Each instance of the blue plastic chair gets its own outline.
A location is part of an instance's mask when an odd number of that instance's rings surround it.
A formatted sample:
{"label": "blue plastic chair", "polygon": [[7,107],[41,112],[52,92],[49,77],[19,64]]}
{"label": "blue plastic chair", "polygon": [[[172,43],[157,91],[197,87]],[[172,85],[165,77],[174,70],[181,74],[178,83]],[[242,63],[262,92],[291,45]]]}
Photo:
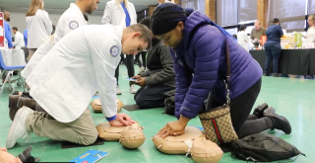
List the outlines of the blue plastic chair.
{"label": "blue plastic chair", "polygon": [[25,66],[7,66],[5,65],[1,51],[0,52],[0,69],[6,71],[8,71],[8,75],[7,73],[6,78],[2,86],[1,85],[0,94],[1,96],[4,88],[4,87],[7,83],[8,80],[10,85],[8,89],[9,92],[13,92],[14,90],[13,83],[12,85],[13,80],[10,80],[10,78],[13,74],[13,71],[18,71],[19,77],[19,78],[14,81],[19,80],[21,80],[21,82],[19,81],[20,84],[17,85],[23,85],[23,91],[25,91],[25,83],[24,79],[21,75],[20,69],[21,70],[25,68]]}

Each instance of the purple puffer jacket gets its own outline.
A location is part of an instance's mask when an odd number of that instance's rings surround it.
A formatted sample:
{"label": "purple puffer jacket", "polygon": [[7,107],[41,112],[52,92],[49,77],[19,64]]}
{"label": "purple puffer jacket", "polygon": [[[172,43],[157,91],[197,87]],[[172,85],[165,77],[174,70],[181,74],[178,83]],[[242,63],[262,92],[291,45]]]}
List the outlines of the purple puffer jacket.
{"label": "purple puffer jacket", "polygon": [[185,24],[183,32],[184,36],[181,42],[176,49],[170,51],[174,60],[174,68],[176,76],[175,114],[178,119],[180,115],[182,115],[188,118],[193,118],[197,116],[205,100],[210,92],[214,92],[213,96],[218,102],[225,103],[226,101],[225,97],[226,93],[225,87],[222,79],[226,79],[226,71],[227,67],[226,60],[226,40],[228,40],[228,44],[230,51],[231,73],[230,81],[231,99],[238,97],[256,83],[262,77],[262,70],[260,66],[245,49],[241,46],[231,37],[221,32],[217,27],[213,26],[213,22],[206,16],[195,10],[185,21]]}

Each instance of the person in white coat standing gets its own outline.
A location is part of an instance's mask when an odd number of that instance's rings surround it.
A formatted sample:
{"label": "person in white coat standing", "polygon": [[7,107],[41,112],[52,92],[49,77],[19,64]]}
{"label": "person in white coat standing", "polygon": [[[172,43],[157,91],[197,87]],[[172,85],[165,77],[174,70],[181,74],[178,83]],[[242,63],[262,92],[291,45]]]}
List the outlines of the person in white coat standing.
{"label": "person in white coat standing", "polygon": [[48,113],[34,111],[26,107],[22,107],[16,114],[8,134],[6,142],[7,148],[12,148],[16,143],[16,141],[31,132],[39,136],[48,138],[59,141],[68,141],[74,143],[85,145],[89,145],[94,143],[98,136],[90,111],[87,107],[95,92],[99,91],[101,103],[106,104],[102,108],[102,113],[112,126],[125,126],[130,125],[135,122],[127,115],[117,113],[116,94],[115,89],[116,81],[114,77],[115,70],[120,60],[120,53],[136,55],[140,51],[146,49],[151,46],[151,41],[152,37],[149,29],[143,25],[137,24],[123,29],[122,27],[109,25],[91,25],[82,27],[68,34],[56,44],[35,68],[26,81],[31,87],[30,94],[43,109]]}
{"label": "person in white coat standing", "polygon": [[14,40],[13,44],[15,47],[15,49],[20,49],[25,46],[24,38],[23,34],[19,32],[17,27],[12,27],[12,30],[15,35],[15,42]]}
{"label": "person in white coat standing", "polygon": [[55,39],[54,37],[55,43],[56,43],[61,39],[67,34],[75,29],[76,29],[83,26],[88,25],[88,23],[85,18],[84,15],[86,13],[90,14],[95,10],[97,9],[98,5],[100,2],[100,0],[76,0],[76,3],[72,3],[70,4],[70,8],[63,13],[58,22],[56,28],[55,35]]}
{"label": "person in white coat standing", "polygon": [[32,0],[29,9],[26,14],[26,24],[28,31],[28,43],[29,53],[28,60],[31,58],[37,49],[44,41],[48,39],[51,34],[52,30],[52,24],[46,11],[44,11],[44,1],[42,0]]}
{"label": "person in white coat standing", "polygon": [[249,36],[248,38],[246,31],[245,33],[246,27],[246,25],[241,25],[241,26],[238,33],[237,34],[237,40],[240,45],[245,49],[248,51],[250,50],[248,50]]}
{"label": "person in white coat standing", "polygon": [[[104,14],[102,20],[102,24],[110,24],[119,26],[123,27],[127,27],[134,24],[137,24],[137,16],[136,11],[134,5],[127,0],[110,0],[110,1],[106,3],[106,8],[105,6]],[[126,59],[126,66],[128,70],[128,74],[129,78],[133,77],[135,72],[134,67],[134,56],[129,56],[127,55],[125,59]],[[116,90],[116,94],[121,94],[118,84],[119,69],[119,65],[118,65],[115,72],[115,76],[117,83]],[[136,92],[136,88],[135,90],[134,84],[130,83],[130,93],[135,94]],[[124,55],[122,53],[120,58],[124,59]]]}
{"label": "person in white coat standing", "polygon": [[26,80],[30,74],[41,60],[50,50],[55,44],[56,43],[66,35],[73,30],[89,24],[87,22],[83,15],[84,13],[88,13],[91,14],[97,7],[98,3],[100,3],[100,0],[77,0],[76,3],[71,3],[69,8],[63,13],[59,20],[57,25],[55,34],[49,39],[46,40],[40,47],[36,52],[34,55],[34,59],[31,59],[21,74]]}

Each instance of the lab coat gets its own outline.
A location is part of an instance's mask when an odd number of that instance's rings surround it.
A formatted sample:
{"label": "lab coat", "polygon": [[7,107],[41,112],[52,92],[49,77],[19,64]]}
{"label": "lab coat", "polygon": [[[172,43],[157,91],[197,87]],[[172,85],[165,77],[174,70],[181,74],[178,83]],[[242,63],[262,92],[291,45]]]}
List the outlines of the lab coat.
{"label": "lab coat", "polygon": [[249,51],[248,48],[249,39],[245,31],[239,31],[237,34],[237,42],[244,48],[248,51]]}
{"label": "lab coat", "polygon": [[81,116],[88,106],[96,91],[98,91],[100,96],[100,100],[102,104],[102,111],[105,117],[110,118],[116,115],[117,111],[116,96],[116,79],[114,78],[115,70],[120,60],[120,55],[122,46],[121,42],[123,31],[123,27],[108,25],[88,25],[80,28],[69,33],[52,48],[43,58],[34,69],[26,81],[31,86],[30,94],[43,109],[50,115],[58,121],[64,123],[69,123],[74,121]]}
{"label": "lab coat", "polygon": [[23,78],[27,79],[36,66],[41,60],[51,49],[55,44],[54,43],[54,36],[51,36],[50,39],[46,40],[36,51],[30,60],[27,64],[25,68],[22,70],[21,74]]}
{"label": "lab coat", "polygon": [[37,13],[33,16],[27,16],[26,19],[26,24],[28,31],[28,48],[35,49],[39,47],[42,43],[48,39],[51,34],[52,30],[52,24],[50,20],[47,12],[43,10],[39,9],[35,12]]}
{"label": "lab coat", "polygon": [[82,12],[78,6],[73,3],[71,3],[69,8],[63,13],[58,22],[56,27],[55,36],[55,43],[56,43],[60,40],[67,34],[73,30],[85,25],[88,25],[87,21],[85,20]]}
{"label": "lab coat", "polygon": [[54,36],[47,40],[40,46],[34,54],[21,74],[26,80],[30,74],[41,60],[51,49],[57,42],[70,32],[77,28],[70,28],[69,25],[74,21],[78,22],[79,26],[78,27],[87,25],[87,23],[83,16],[83,14],[81,10],[75,4],[71,3],[70,6],[63,14],[60,18],[56,28],[56,32],[55,32]]}
{"label": "lab coat", "polygon": [[18,31],[17,31],[15,35],[15,42],[13,42],[13,44],[15,47],[15,49],[22,49],[20,48],[25,46],[24,38],[23,34]]}
{"label": "lab coat", "polygon": [[308,27],[307,34],[307,39],[309,39],[313,41],[315,40],[315,27],[310,27],[309,29]]}
{"label": "lab coat", "polygon": [[[107,1],[106,6],[104,12],[104,14],[102,20],[102,24],[107,24],[118,25],[124,27],[126,27],[126,15],[120,3],[118,6],[115,0],[112,0],[108,2]],[[128,5],[127,9],[130,16],[131,21],[130,25],[137,24],[137,16],[135,8],[133,4],[129,2]]]}

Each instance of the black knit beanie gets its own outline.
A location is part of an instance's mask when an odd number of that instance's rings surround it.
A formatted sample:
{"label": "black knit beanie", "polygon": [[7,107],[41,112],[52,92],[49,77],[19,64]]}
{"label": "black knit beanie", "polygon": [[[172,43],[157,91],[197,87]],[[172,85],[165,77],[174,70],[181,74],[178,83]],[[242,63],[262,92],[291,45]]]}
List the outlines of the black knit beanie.
{"label": "black knit beanie", "polygon": [[151,19],[151,28],[154,35],[159,35],[164,34],[174,29],[177,25],[179,21],[184,21],[187,17],[186,11],[180,6],[172,3],[164,3],[158,6],[157,6],[153,12]]}

